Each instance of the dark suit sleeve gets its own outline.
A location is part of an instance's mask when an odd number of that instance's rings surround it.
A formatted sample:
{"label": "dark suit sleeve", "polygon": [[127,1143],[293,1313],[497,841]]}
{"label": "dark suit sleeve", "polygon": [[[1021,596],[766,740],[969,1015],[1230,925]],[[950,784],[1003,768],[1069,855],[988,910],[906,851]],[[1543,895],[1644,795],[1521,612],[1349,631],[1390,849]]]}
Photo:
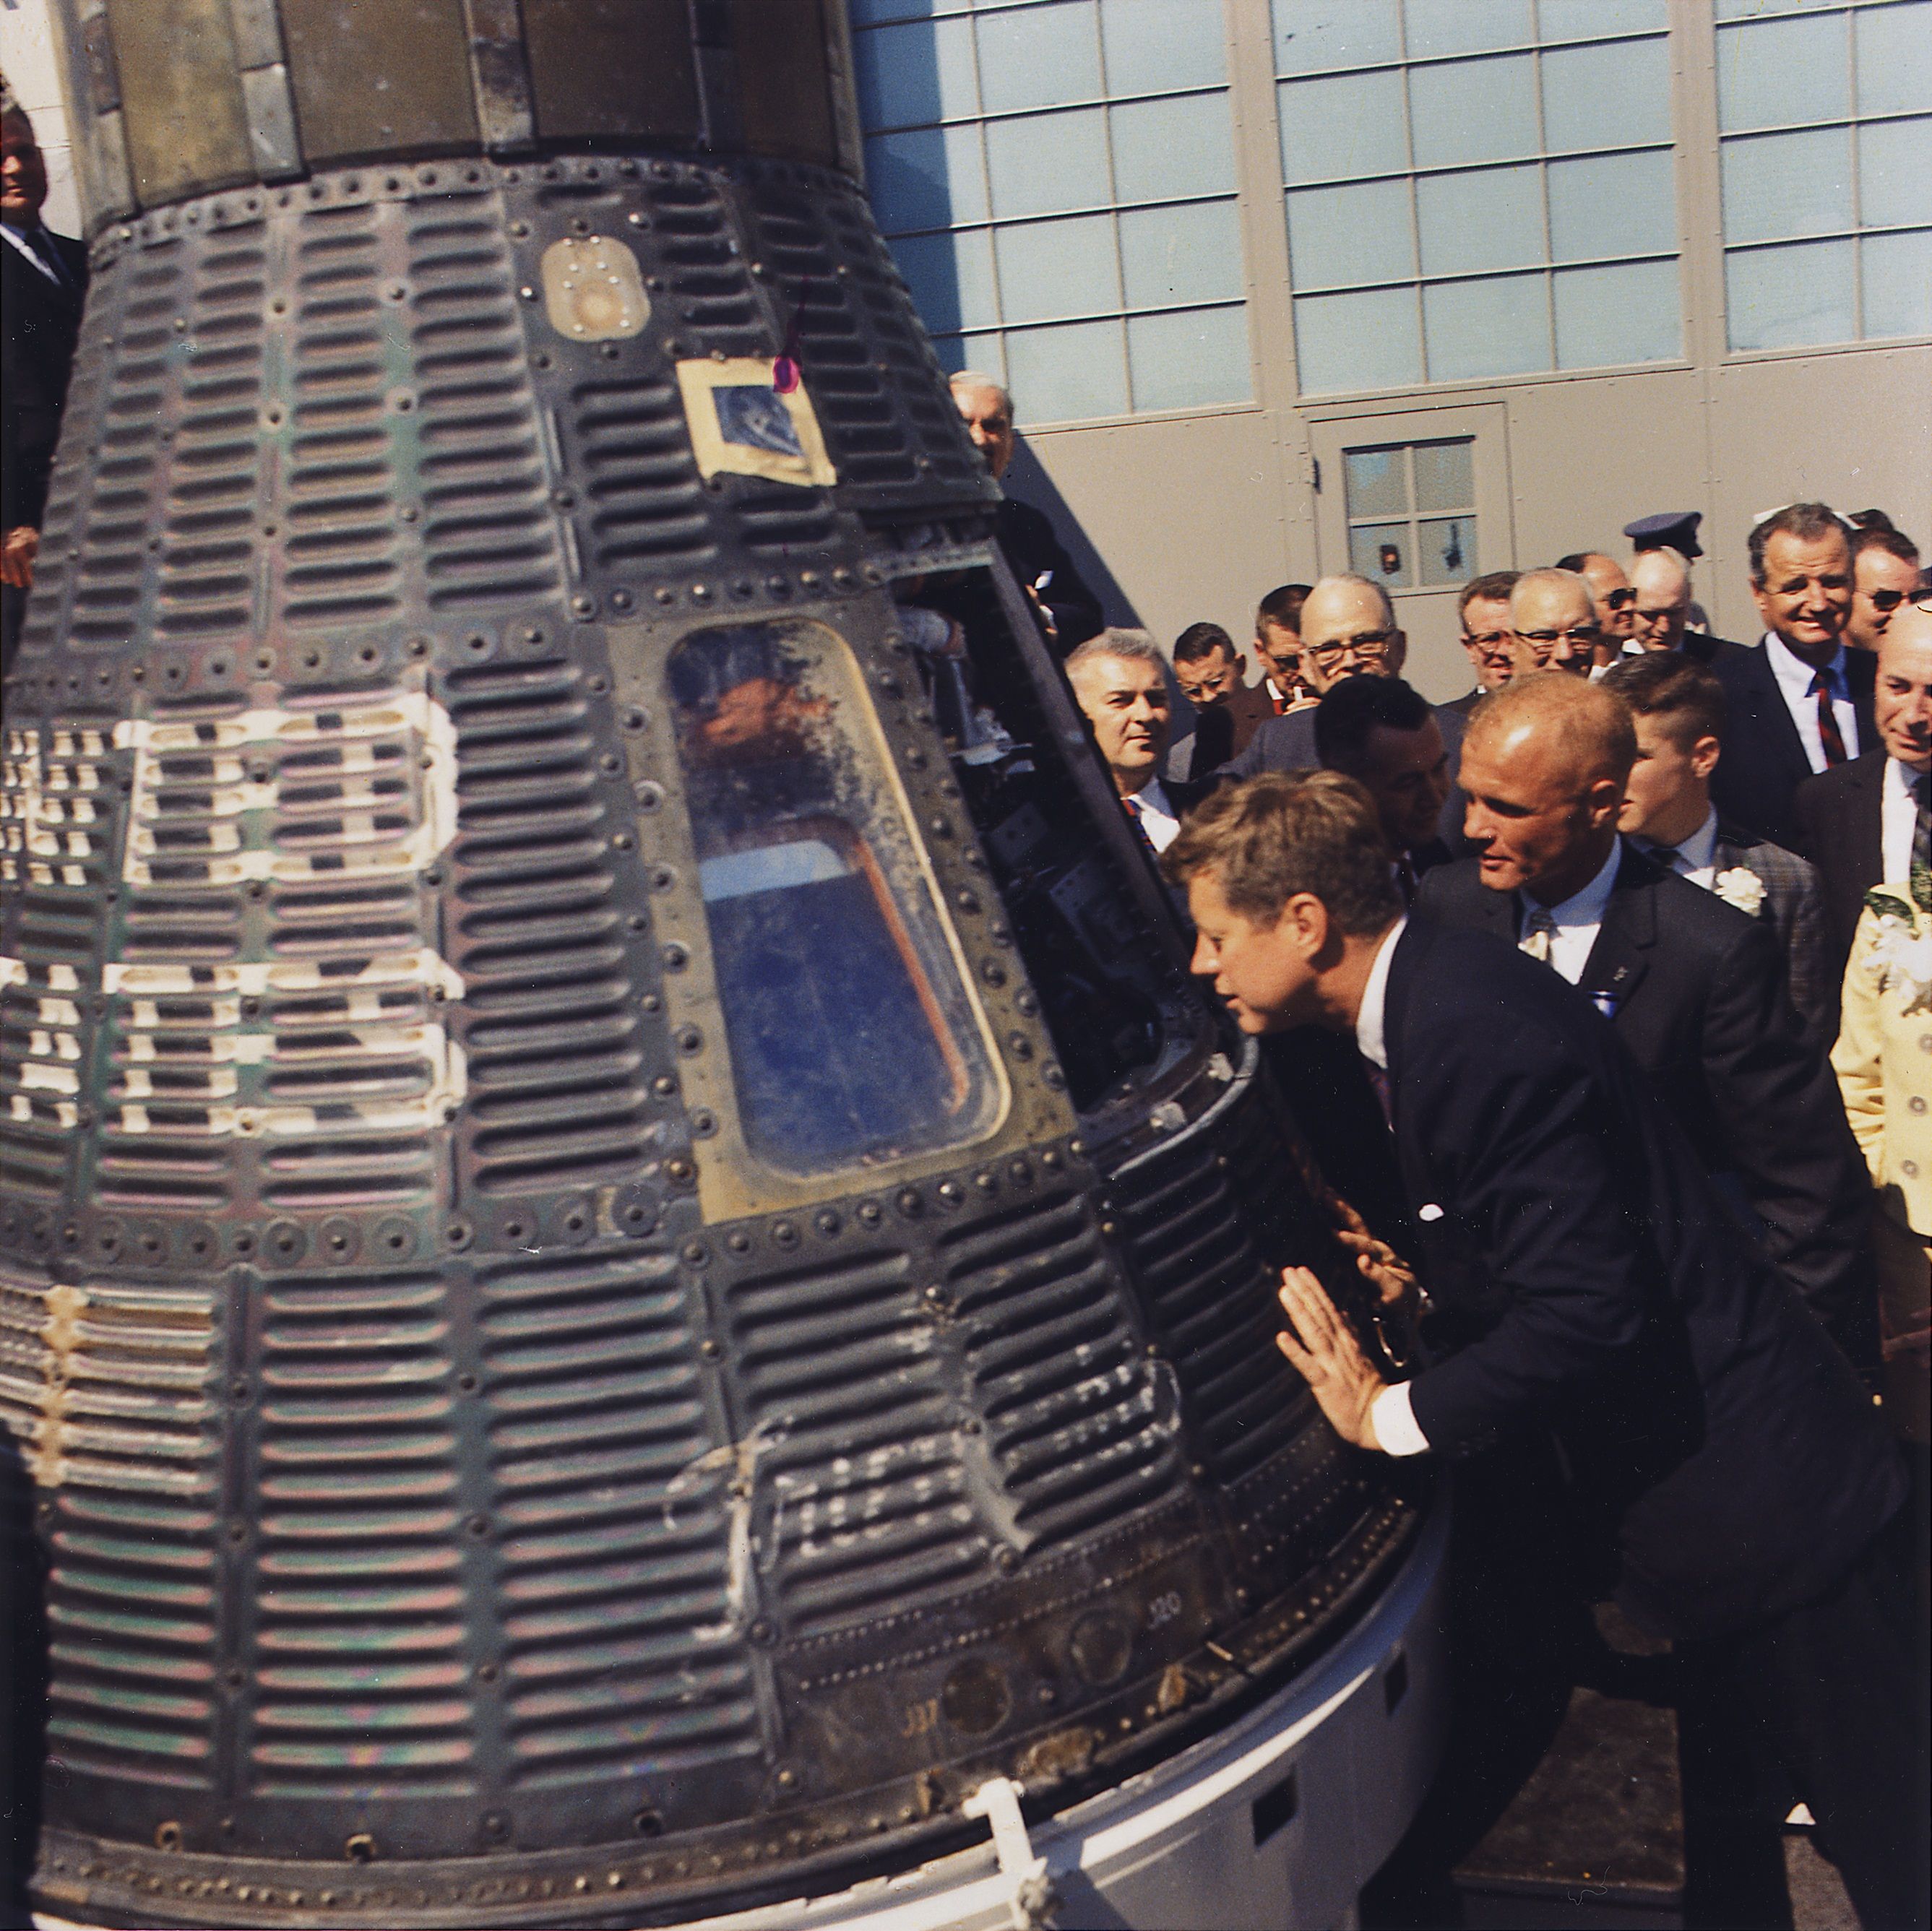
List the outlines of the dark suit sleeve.
{"label": "dark suit sleeve", "polygon": [[[1034,506],[1009,498],[1002,520],[1001,535],[1022,589],[1035,592],[1054,620],[1054,646],[1063,658],[1078,645],[1099,633],[1105,622],[1100,600],[1081,576],[1049,519]],[[1034,588],[1043,575],[1049,579],[1036,592]]]}
{"label": "dark suit sleeve", "polygon": [[1699,1042],[1706,1084],[1724,1141],[1754,1208],[1765,1224],[1764,1250],[1802,1294],[1814,1314],[1855,1355],[1862,1350],[1875,1293],[1868,1243],[1870,1192],[1868,1176],[1847,1125],[1822,1042],[1808,1034],[1785,994],[1775,931],[1765,922],[1746,923],[1712,977]]}
{"label": "dark suit sleeve", "polygon": [[1828,965],[1823,905],[1816,870],[1808,867],[1791,883],[1786,939],[1790,984],[1792,1003],[1817,1039],[1828,1046],[1838,1006],[1837,991]]}
{"label": "dark suit sleeve", "polygon": [[[1415,1127],[1425,1170],[1445,1186],[1448,1236],[1468,1243],[1492,1286],[1508,1294],[1508,1304],[1494,1327],[1411,1383],[1412,1411],[1433,1450],[1453,1457],[1478,1451],[1510,1423],[1552,1411],[1567,1394],[1624,1363],[1642,1338],[1656,1267],[1624,1208],[1611,1122],[1617,1116],[1591,1070],[1562,1039],[1519,1037],[1508,1066],[1498,1067],[1493,1042],[1459,1040],[1432,1060]],[[1406,1084],[1399,1104],[1406,1110],[1414,1099]]]}

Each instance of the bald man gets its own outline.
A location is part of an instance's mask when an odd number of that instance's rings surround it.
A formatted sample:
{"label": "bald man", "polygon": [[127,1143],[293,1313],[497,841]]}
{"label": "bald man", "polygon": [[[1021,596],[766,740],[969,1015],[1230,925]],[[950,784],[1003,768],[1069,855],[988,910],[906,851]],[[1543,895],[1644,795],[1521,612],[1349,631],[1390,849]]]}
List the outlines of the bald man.
{"label": "bald man", "polygon": [[1652,1078],[1712,1174],[1748,1202],[1762,1225],[1762,1247],[1862,1369],[1876,1363],[1876,1312],[1868,1240],[1870,1189],[1839,1102],[1824,1049],[1793,1010],[1775,931],[1622,843],[1617,824],[1637,745],[1628,709],[1612,694],[1571,675],[1521,674],[1479,709],[1466,737],[1461,769],[1466,837],[1475,856],[1428,874],[1417,897],[1417,913],[1497,934],[1549,965],[1592,998]]}
{"label": "bald man", "polygon": [[1590,589],[1601,634],[1595,647],[1593,677],[1598,676],[1633,643],[1634,592],[1622,565],[1605,553],[1579,553],[1559,559],[1556,567],[1572,571],[1582,576]]}
{"label": "bald man", "polygon": [[1581,574],[1559,567],[1526,571],[1518,579],[1510,595],[1510,621],[1514,676],[1521,678],[1546,670],[1558,670],[1586,678],[1596,664],[1595,652],[1604,636],[1590,586]]}
{"label": "bald man", "polygon": [[[1062,658],[1102,629],[1104,620],[1100,599],[1084,582],[1045,514],[1007,493],[998,512],[996,529],[999,541],[1017,580],[1040,616],[1049,642]],[[1010,391],[990,376],[967,370],[951,377],[951,392],[968,433],[995,481],[1003,484],[1016,451],[1018,433]]]}
{"label": "bald man", "polygon": [[1693,603],[1691,575],[1689,562],[1675,550],[1664,548],[1640,552],[1630,567],[1630,581],[1635,594],[1633,638],[1642,651],[1652,652],[1677,651],[1707,665],[1718,656],[1743,649],[1738,643],[1687,628]]}

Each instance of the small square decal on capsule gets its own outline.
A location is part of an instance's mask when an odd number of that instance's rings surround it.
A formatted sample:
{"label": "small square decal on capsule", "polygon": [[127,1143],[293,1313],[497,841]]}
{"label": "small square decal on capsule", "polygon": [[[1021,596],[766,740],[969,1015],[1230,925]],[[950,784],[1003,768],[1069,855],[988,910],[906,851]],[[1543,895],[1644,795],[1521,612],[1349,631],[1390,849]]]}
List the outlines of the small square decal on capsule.
{"label": "small square decal on capsule", "polygon": [[828,487],[837,481],[809,396],[796,378],[781,386],[776,358],[742,357],[681,361],[676,365],[695,458],[701,475],[707,479],[720,473],[743,475],[804,487]]}

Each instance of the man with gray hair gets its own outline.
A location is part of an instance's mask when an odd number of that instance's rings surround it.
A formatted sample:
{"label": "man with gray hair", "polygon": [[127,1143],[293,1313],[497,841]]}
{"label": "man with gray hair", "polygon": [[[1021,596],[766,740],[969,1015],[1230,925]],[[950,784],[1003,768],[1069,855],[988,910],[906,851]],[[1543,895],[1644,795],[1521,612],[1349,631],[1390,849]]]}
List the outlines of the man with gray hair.
{"label": "man with gray hair", "polygon": [[1519,578],[1510,594],[1510,618],[1515,676],[1525,677],[1543,670],[1560,670],[1587,678],[1594,664],[1594,651],[1603,635],[1590,583],[1580,573],[1560,568],[1544,568],[1526,571]]}
{"label": "man with gray hair", "polygon": [[1707,665],[1718,656],[1742,649],[1742,646],[1689,627],[1693,603],[1690,564],[1680,551],[1666,546],[1640,550],[1632,565],[1629,576],[1636,593],[1634,639],[1642,652],[1676,652]]}
{"label": "man with gray hair", "polygon": [[[1016,578],[1040,615],[1048,640],[1062,656],[1100,631],[1104,620],[1099,598],[1084,582],[1044,513],[1006,494],[995,520],[998,538]],[[1002,484],[1016,450],[1016,424],[1011,393],[993,377],[977,371],[964,370],[951,377],[951,392],[970,438],[995,481]]]}
{"label": "man with gray hair", "polygon": [[1154,853],[1162,852],[1178,832],[1181,814],[1198,801],[1205,787],[1161,776],[1170,729],[1171,706],[1166,661],[1148,633],[1142,630],[1110,628],[1078,645],[1065,661],[1066,673],[1124,808]]}

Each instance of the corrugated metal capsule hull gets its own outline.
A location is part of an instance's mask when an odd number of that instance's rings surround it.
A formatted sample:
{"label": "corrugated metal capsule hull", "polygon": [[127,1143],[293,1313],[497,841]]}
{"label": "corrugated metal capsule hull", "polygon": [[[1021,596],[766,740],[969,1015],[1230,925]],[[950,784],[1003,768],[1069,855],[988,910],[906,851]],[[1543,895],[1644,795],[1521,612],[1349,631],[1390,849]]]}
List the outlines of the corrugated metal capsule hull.
{"label": "corrugated metal capsule hull", "polygon": [[[606,146],[598,153],[364,161],[170,198],[104,223],[0,778],[0,1410],[46,1569],[46,1726],[37,1900],[52,1915],[105,1924],[660,1923],[841,1886],[982,1834],[959,1806],[988,1777],[1070,1801],[1224,1723],[1357,1616],[1404,1558],[1419,1508],[1326,1429],[1272,1348],[1269,1270],[1292,1256],[1337,1266],[1286,1147],[1279,1106],[1188,988],[1154,880],[1101,794],[1058,676],[990,565],[988,488],[860,193],[826,166]],[[893,592],[944,574],[963,601],[981,694],[1024,753],[957,760]]]}

